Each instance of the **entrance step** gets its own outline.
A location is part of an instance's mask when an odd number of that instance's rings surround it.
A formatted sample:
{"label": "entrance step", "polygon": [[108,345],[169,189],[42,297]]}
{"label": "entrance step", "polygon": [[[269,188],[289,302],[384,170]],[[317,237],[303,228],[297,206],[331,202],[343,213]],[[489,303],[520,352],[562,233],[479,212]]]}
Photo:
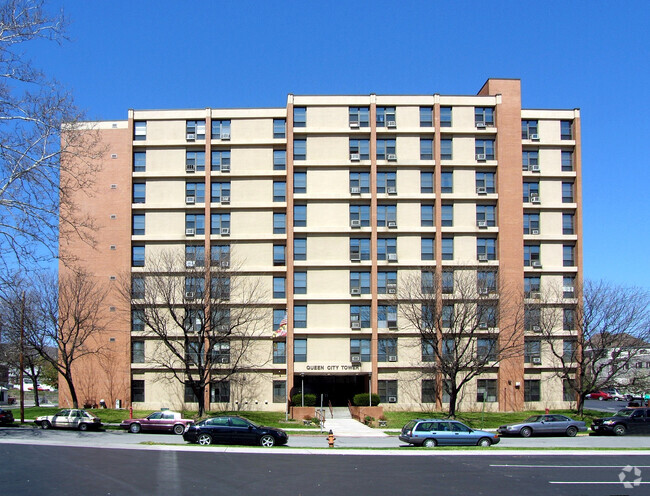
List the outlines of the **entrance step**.
{"label": "entrance step", "polygon": [[326,431],[332,430],[335,436],[348,437],[387,437],[388,435],[381,431],[369,427],[353,419],[338,419],[326,419],[325,422],[324,427]]}
{"label": "entrance step", "polygon": [[331,418],[336,419],[352,419],[350,412],[348,407],[333,407],[332,409],[332,413]]}

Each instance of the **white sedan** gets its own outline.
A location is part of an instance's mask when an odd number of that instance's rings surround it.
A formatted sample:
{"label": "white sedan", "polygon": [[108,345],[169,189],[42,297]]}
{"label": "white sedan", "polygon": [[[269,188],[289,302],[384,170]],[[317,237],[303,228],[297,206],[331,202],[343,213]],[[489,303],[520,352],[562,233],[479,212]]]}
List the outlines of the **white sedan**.
{"label": "white sedan", "polygon": [[43,416],[36,417],[35,423],[43,429],[56,428],[68,428],[77,429],[81,431],[92,429],[98,430],[103,426],[99,418],[82,409],[63,409],[53,415]]}

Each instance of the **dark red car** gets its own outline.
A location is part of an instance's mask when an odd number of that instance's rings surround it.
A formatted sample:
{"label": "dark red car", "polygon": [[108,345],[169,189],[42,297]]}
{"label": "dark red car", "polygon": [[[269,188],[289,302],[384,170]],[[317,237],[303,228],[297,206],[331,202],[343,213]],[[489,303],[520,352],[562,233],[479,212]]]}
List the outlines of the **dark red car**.
{"label": "dark red car", "polygon": [[132,433],[138,433],[142,431],[171,432],[178,435],[182,435],[188,426],[195,422],[190,419],[183,419],[181,413],[165,410],[154,412],[145,418],[137,419],[127,419],[121,422],[120,426]]}
{"label": "dark red car", "polygon": [[9,425],[14,423],[14,418],[13,413],[9,410],[4,409],[0,409],[0,424],[5,425]]}
{"label": "dark red car", "polygon": [[606,392],[602,391],[597,391],[587,394],[586,397],[588,399],[597,399],[601,401],[606,400],[610,400],[614,397],[612,395]]}

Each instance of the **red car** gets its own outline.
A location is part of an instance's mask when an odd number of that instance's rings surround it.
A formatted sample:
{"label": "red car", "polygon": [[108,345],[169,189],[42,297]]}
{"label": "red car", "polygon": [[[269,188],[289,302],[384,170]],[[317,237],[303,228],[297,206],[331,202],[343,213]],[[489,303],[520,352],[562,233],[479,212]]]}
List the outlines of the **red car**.
{"label": "red car", "polygon": [[183,419],[181,413],[165,410],[152,413],[145,418],[139,419],[127,419],[121,422],[120,426],[132,433],[138,433],[142,431],[173,432],[178,435],[182,435],[188,426],[195,422],[190,419]]}
{"label": "red car", "polygon": [[598,392],[593,392],[586,395],[587,400],[588,399],[597,399],[601,401],[606,400],[610,400],[614,397],[612,395],[606,392],[602,391],[596,391]]}

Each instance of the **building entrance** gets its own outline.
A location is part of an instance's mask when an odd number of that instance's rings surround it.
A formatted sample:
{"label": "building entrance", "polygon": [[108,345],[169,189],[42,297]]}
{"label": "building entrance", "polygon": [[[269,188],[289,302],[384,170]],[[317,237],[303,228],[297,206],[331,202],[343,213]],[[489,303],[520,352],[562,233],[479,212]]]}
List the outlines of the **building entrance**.
{"label": "building entrance", "polygon": [[369,388],[369,375],[340,376],[333,375],[327,376],[320,376],[306,375],[303,377],[297,374],[294,379],[294,383],[295,389],[300,389],[304,379],[304,384],[305,394],[316,394],[316,405],[320,407],[321,395],[323,393],[323,405],[327,405],[330,400],[333,406],[348,406],[348,401],[352,402],[354,395],[361,393],[368,392]]}

